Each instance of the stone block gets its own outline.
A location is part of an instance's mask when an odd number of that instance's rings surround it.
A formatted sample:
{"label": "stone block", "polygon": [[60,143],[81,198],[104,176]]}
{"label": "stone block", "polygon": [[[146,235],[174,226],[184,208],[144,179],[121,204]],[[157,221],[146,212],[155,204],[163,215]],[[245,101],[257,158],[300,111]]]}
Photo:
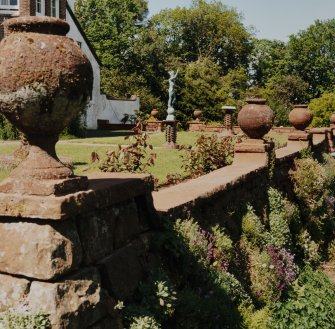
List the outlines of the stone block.
{"label": "stone block", "polygon": [[116,218],[114,209],[108,208],[110,209],[101,210],[78,217],[77,222],[78,231],[80,238],[83,250],[84,264],[89,265],[111,254],[113,250],[115,223]]}
{"label": "stone block", "polygon": [[53,222],[40,224],[32,222],[22,222],[0,222],[0,272],[24,276],[41,280],[49,280],[54,279],[69,272],[78,267],[82,259],[82,250],[78,234],[73,221]]}
{"label": "stone block", "polygon": [[136,204],[133,199],[119,204],[113,207],[113,214],[114,212],[116,226],[115,227],[114,244],[115,248],[119,248],[125,245],[141,232],[141,227],[140,223],[137,209]]}
{"label": "stone block", "polygon": [[107,288],[111,294],[115,299],[124,301],[131,296],[141,280],[143,279],[145,272],[145,268],[144,263],[146,256],[145,246],[142,241],[136,240],[130,244],[116,251],[110,256],[99,263],[100,267],[100,271],[102,276],[103,286]]}
{"label": "stone block", "polygon": [[9,275],[0,274],[0,312],[6,311],[6,310],[17,307],[24,302],[24,300],[29,291],[30,282],[25,279],[13,277]]}
{"label": "stone block", "polygon": [[32,282],[29,294],[27,298],[28,306],[29,311],[34,312],[41,311],[48,314],[52,325],[52,329],[85,329],[97,322],[106,317],[107,314],[105,296],[100,287],[100,277],[98,271],[94,268],[86,268],[74,276],[65,279],[61,282],[52,283],[42,282]]}

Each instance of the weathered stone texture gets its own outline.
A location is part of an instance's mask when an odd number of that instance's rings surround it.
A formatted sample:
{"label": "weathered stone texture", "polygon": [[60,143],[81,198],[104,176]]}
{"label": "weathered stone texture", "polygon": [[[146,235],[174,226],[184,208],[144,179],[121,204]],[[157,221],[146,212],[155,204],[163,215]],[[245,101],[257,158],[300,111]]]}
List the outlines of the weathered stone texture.
{"label": "weathered stone texture", "polygon": [[50,319],[53,329],[84,329],[104,318],[107,312],[105,300],[106,296],[102,291],[100,285],[100,277],[98,271],[93,268],[86,268],[78,274],[61,282],[56,283],[38,282],[32,282],[30,292],[27,299],[29,310],[33,312],[42,311],[50,314]]}
{"label": "weathered stone texture", "polygon": [[78,216],[77,223],[78,231],[83,249],[84,263],[87,265],[91,264],[111,254],[113,250],[115,224],[116,218],[114,213],[115,209],[109,209],[102,211],[96,211],[82,216]]}
{"label": "weathered stone texture", "polygon": [[43,280],[49,280],[54,279],[78,267],[82,259],[82,251],[78,235],[75,227],[72,221],[65,221],[49,224],[45,224],[41,225],[33,222],[4,222],[0,223],[0,272],[18,275]]}
{"label": "weathered stone texture", "polygon": [[28,280],[19,278],[13,277],[9,275],[0,274],[0,312],[5,311],[10,308],[15,308],[22,303],[23,303],[26,296],[29,291],[30,282]]}
{"label": "weathered stone texture", "polygon": [[137,240],[130,244],[116,251],[110,256],[100,262],[100,268],[102,276],[102,280],[104,287],[106,287],[113,297],[123,301],[130,297],[144,276],[145,272],[145,265],[146,254],[144,242]]}
{"label": "weathered stone texture", "polygon": [[135,202],[132,200],[128,200],[130,201],[119,204],[113,208],[113,214],[115,217],[115,224],[116,222],[115,231],[115,240],[114,244],[116,249],[124,245],[131,240],[142,231],[141,230],[137,209]]}

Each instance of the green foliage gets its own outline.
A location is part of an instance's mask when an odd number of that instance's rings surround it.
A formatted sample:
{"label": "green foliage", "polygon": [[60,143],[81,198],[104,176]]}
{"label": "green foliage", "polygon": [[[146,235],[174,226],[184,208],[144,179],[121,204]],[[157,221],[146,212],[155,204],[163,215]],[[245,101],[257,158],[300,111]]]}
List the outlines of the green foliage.
{"label": "green foliage", "polygon": [[210,58],[201,57],[195,62],[188,63],[178,79],[183,79],[183,81],[179,81],[179,93],[178,97],[180,100],[176,105],[176,107],[181,109],[181,111],[177,111],[178,118],[186,115],[185,121],[186,119],[191,117],[194,110],[198,109],[202,110],[202,118],[205,120],[222,120],[223,115],[219,109],[219,105],[223,102],[224,98],[220,94],[220,89],[222,85],[221,70],[220,66],[212,61]]}
{"label": "green foliage", "polygon": [[250,243],[254,247],[259,247],[267,245],[270,241],[270,237],[259,217],[255,213],[254,209],[248,204],[248,209],[247,213],[243,216],[242,221],[242,236],[245,242]]}
{"label": "green foliage", "polygon": [[276,76],[282,71],[285,65],[286,47],[285,43],[278,40],[256,39],[253,43],[253,50],[251,54],[251,60],[250,64],[251,68],[251,76],[253,85],[260,87],[265,87],[265,85],[271,77]]}
{"label": "green foliage", "polygon": [[244,303],[242,303],[239,308],[240,311],[243,316],[244,321],[243,324],[243,328],[246,329],[269,329],[269,325],[271,318],[272,313],[271,313],[270,309],[266,306],[260,309],[255,311],[255,308],[251,305],[247,305]]}
{"label": "green foliage", "polygon": [[11,311],[0,313],[0,328],[3,329],[51,329],[51,324],[47,314],[41,313],[32,314],[28,313],[15,313]]}
{"label": "green foliage", "polygon": [[300,276],[289,295],[289,298],[285,301],[276,303],[272,311],[272,319],[270,325],[270,329],[316,329],[320,328],[327,329],[335,328],[335,289],[334,287],[323,273],[319,271],[314,271],[310,268],[307,268]]}
{"label": "green foliage", "polygon": [[301,103],[305,103],[308,97],[307,94],[309,86],[300,76],[289,74],[277,74],[269,78],[263,91],[263,96],[268,99],[268,104],[272,109],[274,113],[274,124],[277,126],[289,126],[288,115],[292,108],[294,104]]}
{"label": "green foliage", "polygon": [[309,265],[314,267],[320,264],[321,258],[319,251],[319,245],[314,241],[312,239],[308,231],[305,228],[298,236],[296,240],[297,240],[297,245],[303,250],[303,254],[304,258],[303,260],[306,265]]}
{"label": "green foliage", "polygon": [[285,247],[290,248],[292,245],[292,238],[290,228],[292,224],[296,226],[299,222],[300,216],[298,208],[291,203],[286,199],[283,196],[279,191],[271,187],[268,192],[268,197],[270,209],[269,216],[269,224],[271,237],[273,245],[277,247]]}
{"label": "green foliage", "polygon": [[130,328],[142,328],[138,325],[143,322],[144,324],[149,321],[154,321],[160,328],[160,324],[172,317],[175,311],[177,300],[175,288],[168,276],[164,270],[158,270],[151,274],[146,281],[141,282],[137,292],[134,297],[136,302],[130,304],[125,307],[125,320],[126,324],[130,324]]}
{"label": "green foliage", "polygon": [[[107,157],[102,161],[100,162],[99,167],[100,170],[106,172],[144,172],[148,166],[153,166],[156,155],[152,152],[147,158],[146,148],[153,149],[153,147],[147,143],[148,136],[146,132],[143,131],[138,128],[135,129],[136,134],[130,137],[126,135],[125,139],[131,138],[132,142],[130,145],[124,146],[118,145],[117,150],[107,151],[106,153]],[[93,153],[92,157],[95,157]]]}
{"label": "green foliage", "polygon": [[18,139],[19,137],[19,133],[17,129],[1,114],[0,115],[0,139],[3,140],[11,140]]}
{"label": "green foliage", "polygon": [[219,138],[216,134],[208,135],[200,135],[199,137],[190,150],[182,156],[183,160],[183,166],[188,173],[193,177],[196,177],[210,172],[225,166],[231,164],[233,158],[234,146],[236,142],[236,139],[229,137]]}
{"label": "green foliage", "polygon": [[229,9],[220,1],[216,1],[194,0],[190,8],[178,7],[175,9],[164,10],[151,18],[150,24],[164,39],[167,52],[171,53],[174,57],[182,59],[188,63],[196,61],[201,57],[210,58],[221,67],[224,73],[228,73],[229,69],[236,68],[244,65],[248,63],[248,55],[251,48],[250,35],[241,22],[241,18],[235,10]]}
{"label": "green foliage", "polygon": [[322,21],[316,20],[314,24],[310,26],[305,30],[301,31],[296,35],[291,35],[287,46],[288,50],[287,64],[289,72],[301,77],[305,81],[309,84],[309,88],[308,92],[310,98],[315,98],[320,96],[323,92],[332,90],[335,82],[335,69],[334,65],[335,57],[335,44],[334,40],[335,32],[335,19]]}
{"label": "green foliage", "polygon": [[324,200],[323,198],[327,181],[326,173],[324,167],[317,161],[311,158],[301,159],[295,160],[295,169],[290,171],[291,178],[294,184],[294,191],[296,195],[310,210],[312,212],[316,210],[321,207]]}
{"label": "green foliage", "polygon": [[130,329],[159,329],[161,328],[160,324],[156,322],[156,320],[152,317],[147,316],[143,316],[141,317],[135,317],[129,328]]}
{"label": "green foliage", "polygon": [[313,98],[309,104],[309,108],[312,112],[314,117],[313,116],[312,126],[315,127],[328,127],[331,114],[335,113],[335,93],[324,93],[318,98]]}
{"label": "green foliage", "polygon": [[76,3],[75,13],[88,38],[93,45],[104,66],[108,68],[117,68],[127,64],[127,55],[136,35],[141,28],[140,24],[144,19],[147,13],[147,1],[143,0],[77,0]]}

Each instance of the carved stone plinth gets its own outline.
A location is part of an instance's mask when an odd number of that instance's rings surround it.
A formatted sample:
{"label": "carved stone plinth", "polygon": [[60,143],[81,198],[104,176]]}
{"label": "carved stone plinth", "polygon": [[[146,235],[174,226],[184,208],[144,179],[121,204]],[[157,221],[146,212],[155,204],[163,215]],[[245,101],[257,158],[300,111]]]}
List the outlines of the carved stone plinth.
{"label": "carved stone plinth", "polygon": [[158,120],[148,120],[146,123],[146,124],[145,128],[147,132],[162,132],[162,125],[163,127],[162,121]]}
{"label": "carved stone plinth", "polygon": [[312,134],[309,132],[308,132],[296,130],[288,135],[288,146],[292,146],[298,144],[301,146],[302,146],[305,148],[311,147],[312,145]]}
{"label": "carved stone plinth", "polygon": [[204,131],[206,126],[205,123],[199,120],[195,120],[188,122],[189,127],[189,131]]}
{"label": "carved stone plinth", "polygon": [[176,145],[177,137],[177,125],[178,121],[170,121],[166,120],[162,122],[166,125],[165,130],[165,142],[164,146],[170,148],[178,148],[177,143]]}
{"label": "carved stone plinth", "polygon": [[248,139],[241,143],[236,144],[234,150],[235,151],[234,158],[234,165],[237,165],[239,163],[248,162],[250,159],[250,154],[258,154],[258,158],[263,160],[265,165],[269,163],[270,155],[274,147],[274,142],[267,142],[261,139]]}

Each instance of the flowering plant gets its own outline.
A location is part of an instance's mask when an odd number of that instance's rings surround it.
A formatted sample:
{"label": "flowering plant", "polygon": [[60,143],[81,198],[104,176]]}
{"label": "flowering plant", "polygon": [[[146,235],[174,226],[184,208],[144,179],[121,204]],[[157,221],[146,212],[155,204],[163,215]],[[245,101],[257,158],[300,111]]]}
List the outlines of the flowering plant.
{"label": "flowering plant", "polygon": [[275,271],[274,272],[277,284],[277,288],[281,291],[292,284],[296,280],[297,276],[297,267],[294,261],[294,256],[289,251],[284,248],[279,249],[270,244],[267,250],[270,257],[270,264],[269,268]]}

